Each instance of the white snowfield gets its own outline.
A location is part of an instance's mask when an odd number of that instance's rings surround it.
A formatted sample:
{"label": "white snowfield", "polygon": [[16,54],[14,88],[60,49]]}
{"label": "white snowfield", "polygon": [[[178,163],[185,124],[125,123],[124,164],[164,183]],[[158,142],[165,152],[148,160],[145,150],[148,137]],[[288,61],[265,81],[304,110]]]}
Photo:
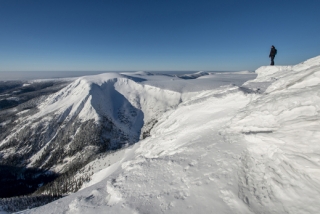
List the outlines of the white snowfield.
{"label": "white snowfield", "polygon": [[[188,91],[185,82],[180,84],[176,79],[165,83],[150,75],[147,84],[168,89],[168,93],[181,93],[182,100],[175,106],[171,104],[171,109],[158,116],[158,121],[147,138],[126,149],[122,159],[93,175],[92,180],[80,191],[45,206],[23,212],[26,213],[95,213],[131,213],[135,214],[142,213],[244,213],[320,213],[320,64],[320,56],[294,66],[265,66],[257,70],[257,78],[247,82],[240,87],[231,84],[205,90],[194,90],[195,86],[191,84],[192,90]],[[211,74],[209,78],[195,79],[200,83],[216,76]],[[147,79],[147,75],[139,73],[140,77]],[[234,78],[248,74],[236,74]]]}

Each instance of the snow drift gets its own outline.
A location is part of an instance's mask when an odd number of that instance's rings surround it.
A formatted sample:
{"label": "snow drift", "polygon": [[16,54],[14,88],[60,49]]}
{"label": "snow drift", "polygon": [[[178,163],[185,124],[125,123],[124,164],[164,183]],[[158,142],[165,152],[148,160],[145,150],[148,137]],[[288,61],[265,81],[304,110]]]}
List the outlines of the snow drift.
{"label": "snow drift", "polygon": [[240,142],[246,145],[247,149],[242,156],[242,168],[240,172],[239,191],[239,197],[243,199],[253,211],[258,212],[262,209],[267,213],[316,213],[320,211],[319,201],[320,197],[320,161],[319,157],[320,151],[320,92],[320,56],[294,66],[287,66],[263,67],[257,70],[258,78],[250,82],[270,84],[263,95],[258,97],[252,101],[235,116],[230,124],[227,132],[232,142]]}

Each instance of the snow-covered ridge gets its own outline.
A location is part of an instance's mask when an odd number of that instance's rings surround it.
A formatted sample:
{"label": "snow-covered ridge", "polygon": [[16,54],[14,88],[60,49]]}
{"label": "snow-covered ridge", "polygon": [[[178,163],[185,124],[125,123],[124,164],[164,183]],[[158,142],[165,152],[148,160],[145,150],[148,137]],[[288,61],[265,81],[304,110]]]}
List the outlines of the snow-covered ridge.
{"label": "snow-covered ridge", "polygon": [[[63,114],[67,112],[66,120],[69,120],[77,115],[81,120],[86,121],[92,119],[98,122],[101,118],[101,116],[106,116],[110,117],[115,121],[117,121],[118,111],[121,110],[125,112],[129,110],[133,107],[140,110],[142,119],[146,122],[150,119],[157,117],[157,115],[179,104],[181,95],[180,93],[170,91],[147,85],[142,85],[134,81],[123,75],[114,73],[107,73],[98,75],[82,77],[78,79],[62,90],[48,98],[40,107],[40,112],[33,117],[40,117],[54,111],[57,114]],[[143,121],[139,121],[140,125],[131,125],[134,127],[140,127]]]}
{"label": "snow-covered ridge", "polygon": [[[197,92],[187,99],[180,99],[181,103],[159,115],[149,137],[127,149],[122,159],[110,166],[96,173],[87,188],[46,206],[24,212],[28,213],[102,213],[107,211],[111,213],[268,213],[318,213],[320,209],[319,203],[320,197],[320,146],[319,142],[320,134],[320,56],[294,66],[264,66],[257,70],[258,77],[238,87],[233,85]],[[114,87],[135,106],[142,103],[146,109],[149,104],[140,101],[134,102],[137,89],[144,89],[143,93],[152,94],[156,92],[169,94],[161,89],[145,84],[131,84],[130,80],[118,80]],[[127,93],[122,85],[128,85],[130,89]]]}
{"label": "snow-covered ridge", "polygon": [[[274,90],[278,90],[282,89],[296,85],[296,87],[302,87],[314,85],[319,84],[317,72],[317,68],[320,64],[320,55],[311,59],[305,61],[299,64],[292,66],[263,66],[259,68],[254,72],[258,74],[256,79],[245,82],[244,86],[256,89],[259,87],[264,92],[269,86],[267,93]],[[308,85],[299,86],[299,83],[308,84]]]}
{"label": "snow-covered ridge", "polygon": [[316,57],[294,66],[286,66],[262,67],[257,70],[258,76],[253,82],[269,84],[264,94],[255,98],[232,119],[226,134],[231,141],[246,145],[247,149],[243,154],[242,161],[243,165],[240,171],[239,190],[239,197],[248,203],[253,211],[265,210],[264,213],[316,213],[320,211],[320,207],[317,202],[320,198],[320,161],[319,157],[320,151],[320,93],[320,57]]}
{"label": "snow-covered ridge", "polygon": [[[104,150],[105,144],[110,148],[118,148],[126,144],[130,144],[138,141],[139,137],[143,138],[147,136],[159,117],[165,112],[176,108],[180,103],[193,97],[199,93],[228,84],[240,84],[252,76],[243,75],[243,79],[235,81],[229,78],[222,82],[217,78],[200,79],[184,80],[177,77],[165,75],[150,75],[150,73],[140,72],[136,73],[109,73],[82,77],[74,80],[64,88],[46,98],[42,97],[32,111],[25,111],[17,112],[18,119],[10,132],[4,136],[0,143],[1,148],[6,148],[0,151],[5,162],[9,158],[17,160],[21,164],[19,160],[23,160],[23,164],[27,163],[29,167],[45,167],[60,172],[66,164],[86,159],[81,156],[93,155],[89,152]],[[59,155],[59,166],[55,165],[55,159]],[[88,132],[94,134],[93,139],[84,139],[91,136]],[[102,135],[103,141],[99,132],[109,132]],[[97,146],[97,140],[102,142]],[[83,149],[84,145],[88,150]]]}
{"label": "snow-covered ridge", "polygon": [[[113,149],[121,148],[124,144],[131,144],[137,142],[140,137],[145,137],[156,121],[157,117],[163,113],[177,106],[181,101],[181,93],[159,88],[149,85],[139,84],[144,79],[115,73],[104,74],[82,77],[75,80],[64,88],[57,92],[51,95],[38,106],[38,111],[32,114],[19,114],[20,118],[17,124],[6,138],[0,142],[0,146],[8,149],[1,151],[4,159],[9,158],[20,153],[27,157],[23,158],[29,167],[48,167],[55,171],[63,171],[66,165],[75,164],[79,160],[85,160],[100,150]],[[15,142],[21,144],[19,153],[14,153],[15,146]],[[59,153],[60,164],[56,164],[56,157]],[[89,138],[86,141],[83,135]],[[91,134],[96,135],[90,139]],[[81,141],[83,145],[77,145]],[[99,131],[103,133],[101,137]],[[31,145],[32,150],[28,149]]]}

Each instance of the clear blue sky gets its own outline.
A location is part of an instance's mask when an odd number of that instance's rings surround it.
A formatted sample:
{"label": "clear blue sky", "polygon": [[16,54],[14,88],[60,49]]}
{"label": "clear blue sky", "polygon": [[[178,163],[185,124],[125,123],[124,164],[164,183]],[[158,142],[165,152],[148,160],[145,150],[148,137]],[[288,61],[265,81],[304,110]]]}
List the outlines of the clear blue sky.
{"label": "clear blue sky", "polygon": [[0,71],[133,71],[140,70],[155,71],[178,70],[195,71],[202,70],[209,71],[254,70],[260,66],[269,64],[268,56],[271,45],[275,45],[279,52],[274,62],[279,65],[295,64],[312,57],[320,55],[320,23],[320,0],[270,0],[266,1],[252,0],[109,0],[102,1],[33,0],[0,0]]}

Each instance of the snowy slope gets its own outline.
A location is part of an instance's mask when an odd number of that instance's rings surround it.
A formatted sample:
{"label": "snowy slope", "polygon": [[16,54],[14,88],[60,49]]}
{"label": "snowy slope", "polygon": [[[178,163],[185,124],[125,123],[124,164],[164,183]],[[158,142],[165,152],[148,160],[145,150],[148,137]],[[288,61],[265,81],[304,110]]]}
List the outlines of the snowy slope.
{"label": "snowy slope", "polygon": [[[180,101],[181,93],[171,92],[151,86],[144,86],[138,83],[143,79],[133,78],[129,79],[121,74],[115,74],[110,73],[98,75],[82,77],[74,81],[66,87],[50,96],[38,106],[37,112],[28,114],[19,113],[20,118],[15,122],[16,124],[10,134],[0,142],[2,161],[13,162],[17,165],[24,165],[27,163],[29,167],[39,167],[50,168],[55,171],[60,171],[67,165],[77,163],[80,159],[84,160],[90,156],[107,148],[111,149],[120,147],[125,144],[131,144],[139,140],[143,125],[148,123],[156,118],[158,114],[176,106]],[[103,137],[98,133],[103,132]],[[88,148],[85,151],[84,146]]]}
{"label": "snowy slope", "polygon": [[152,130],[149,137],[128,148],[118,162],[94,174],[92,180],[81,191],[42,207],[23,212],[27,213],[198,213],[320,213],[319,201],[320,197],[320,146],[319,142],[320,132],[320,94],[320,56],[294,66],[271,66],[262,67],[257,70],[258,77],[254,80],[246,82],[242,87],[228,86],[198,92],[184,98],[179,105],[161,115]]}
{"label": "snowy slope", "polygon": [[[34,109],[28,109],[18,112],[14,123],[10,124],[13,128],[8,130],[8,134],[1,136],[0,149],[1,163],[5,165],[24,166],[48,169],[57,172],[64,172],[68,168],[78,168],[88,160],[93,158],[96,154],[110,150],[118,149],[136,142],[141,138],[148,136],[150,131],[161,115],[168,110],[176,108],[182,101],[204,90],[210,90],[226,84],[241,84],[253,75],[245,75],[244,79],[236,81],[230,79],[222,83],[218,79],[192,80],[185,80],[169,75],[155,75],[145,72],[138,72],[122,74],[109,73],[78,78],[61,90],[49,96]],[[0,127],[6,126],[7,122],[5,120]]]}
{"label": "snowy slope", "polygon": [[259,68],[257,82],[271,80],[272,84],[267,88],[265,94],[251,102],[248,106],[240,111],[232,121],[227,132],[232,142],[240,142],[246,145],[247,149],[242,158],[243,165],[240,173],[240,180],[239,185],[240,189],[239,196],[256,212],[263,209],[268,213],[318,213],[320,209],[319,201],[320,197],[320,117],[320,57],[317,57],[295,66],[267,68]]}
{"label": "snowy slope", "polygon": [[[41,208],[34,210],[35,212],[60,213],[102,213],[108,210],[111,213],[160,213],[164,212],[179,213],[192,213],[196,211],[203,213],[210,213],[218,207],[222,210],[226,209],[225,213],[229,213],[233,210],[223,202],[230,197],[240,204],[240,208],[245,214],[248,210],[235,195],[228,196],[228,190],[224,199],[216,193],[229,186],[231,181],[236,179],[237,163],[234,163],[233,154],[227,150],[239,153],[241,149],[230,145],[226,147],[223,138],[217,131],[230,119],[238,107],[247,105],[246,95],[241,92],[234,93],[236,87],[225,87],[214,91],[203,92],[175,110],[165,114],[156,125],[151,133],[151,137],[147,138],[128,150],[122,160],[94,175],[92,184],[96,181],[100,182],[70,196]],[[237,183],[233,183],[231,188],[236,188]],[[235,100],[239,105],[234,105]],[[101,178],[107,176],[105,180]]]}

